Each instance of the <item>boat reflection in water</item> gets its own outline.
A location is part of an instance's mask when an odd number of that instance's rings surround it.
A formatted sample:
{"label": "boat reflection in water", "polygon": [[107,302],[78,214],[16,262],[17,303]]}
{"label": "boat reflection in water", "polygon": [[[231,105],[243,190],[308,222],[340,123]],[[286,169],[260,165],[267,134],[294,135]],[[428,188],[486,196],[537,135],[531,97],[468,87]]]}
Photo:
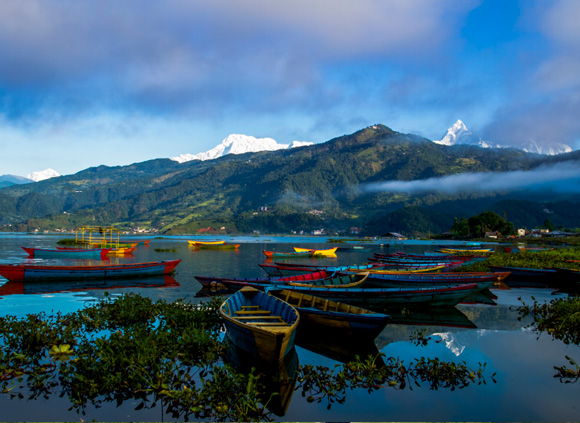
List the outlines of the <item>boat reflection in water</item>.
{"label": "boat reflection in water", "polygon": [[164,287],[177,287],[181,285],[171,276],[167,275],[161,275],[144,278],[134,278],[103,280],[98,279],[80,280],[65,280],[35,281],[9,281],[0,286],[0,296],[20,294],[40,294],[76,291],[129,288]]}
{"label": "boat reflection in water", "polygon": [[307,350],[331,359],[341,363],[349,363],[358,359],[363,361],[370,356],[375,357],[379,356],[376,361],[377,365],[384,366],[384,362],[376,345],[374,339],[370,337],[365,339],[360,337],[354,338],[346,336],[342,337],[328,336],[321,335],[319,331],[301,328],[297,333],[295,341],[296,345]]}
{"label": "boat reflection in water", "polygon": [[255,376],[259,376],[259,383],[262,385],[263,389],[259,394],[260,399],[266,406],[268,410],[279,416],[285,415],[292,398],[295,388],[298,372],[298,355],[295,348],[291,349],[284,359],[277,363],[269,363],[263,360],[258,359],[228,341],[229,348],[226,349],[225,362],[233,366],[236,371],[243,374],[249,374],[253,371]]}

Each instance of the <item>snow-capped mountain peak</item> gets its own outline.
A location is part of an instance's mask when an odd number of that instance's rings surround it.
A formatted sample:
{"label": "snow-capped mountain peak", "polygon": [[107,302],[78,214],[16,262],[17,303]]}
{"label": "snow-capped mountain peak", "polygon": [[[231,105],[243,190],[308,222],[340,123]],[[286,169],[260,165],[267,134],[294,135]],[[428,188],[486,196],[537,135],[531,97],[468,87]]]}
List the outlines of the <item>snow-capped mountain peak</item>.
{"label": "snow-capped mountain peak", "polygon": [[283,144],[277,143],[273,138],[257,138],[250,136],[239,134],[231,134],[222,141],[219,145],[208,151],[196,154],[183,154],[169,159],[182,163],[193,160],[199,160],[201,161],[215,159],[228,154],[242,154],[250,152],[271,151],[312,145],[314,143],[301,141],[294,141],[290,144]]}
{"label": "snow-capped mountain peak", "polygon": [[39,171],[33,172],[27,175],[27,178],[36,182],[37,182],[59,176],[61,175],[56,171],[53,169],[49,168],[42,171]]}
{"label": "snow-capped mountain peak", "polygon": [[554,155],[571,152],[572,150],[570,146],[560,143],[550,143],[541,145],[531,139],[527,142],[519,145],[504,145],[484,140],[471,133],[461,120],[457,120],[447,131],[442,139],[432,141],[435,143],[448,146],[459,145],[472,145],[484,148],[518,148],[530,153],[549,155]]}
{"label": "snow-capped mountain peak", "polygon": [[571,147],[565,144],[559,143],[552,143],[546,146],[538,145],[536,141],[532,140],[522,146],[522,149],[527,152],[546,155],[555,155],[564,153],[568,153],[573,151]]}
{"label": "snow-capped mountain peak", "polygon": [[438,141],[436,140],[432,141],[438,144],[450,146],[459,144],[466,145],[474,145],[486,148],[500,147],[498,146],[487,142],[476,136],[470,131],[467,128],[461,120],[457,120],[447,131],[443,138]]}

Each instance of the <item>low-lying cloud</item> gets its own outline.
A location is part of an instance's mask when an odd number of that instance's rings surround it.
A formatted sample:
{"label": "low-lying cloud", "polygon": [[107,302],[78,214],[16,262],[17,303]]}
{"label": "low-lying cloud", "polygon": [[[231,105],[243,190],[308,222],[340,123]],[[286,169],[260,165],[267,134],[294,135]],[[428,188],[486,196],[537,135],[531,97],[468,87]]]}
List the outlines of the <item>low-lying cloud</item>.
{"label": "low-lying cloud", "polygon": [[559,192],[580,192],[580,162],[566,162],[548,166],[541,166],[533,170],[527,171],[493,172],[464,173],[413,181],[392,181],[369,184],[362,187],[365,192],[390,192],[397,193],[418,194],[437,192],[452,194],[476,192],[501,192],[521,190],[553,190]]}

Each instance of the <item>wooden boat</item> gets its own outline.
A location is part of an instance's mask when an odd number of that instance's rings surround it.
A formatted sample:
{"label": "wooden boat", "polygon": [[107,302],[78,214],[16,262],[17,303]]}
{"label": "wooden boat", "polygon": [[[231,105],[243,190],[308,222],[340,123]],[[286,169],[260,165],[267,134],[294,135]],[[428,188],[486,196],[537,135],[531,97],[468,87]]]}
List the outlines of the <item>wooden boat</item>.
{"label": "wooden boat", "polygon": [[369,274],[361,273],[354,275],[338,275],[330,274],[325,271],[321,271],[308,274],[298,275],[273,279],[252,279],[204,277],[198,276],[194,277],[204,286],[213,286],[222,285],[232,290],[236,290],[248,286],[256,289],[265,290],[266,287],[278,286],[329,287],[344,289],[357,287],[363,284]]}
{"label": "wooden boat", "polygon": [[359,307],[285,289],[278,291],[272,290],[270,293],[295,307],[300,315],[300,321],[299,332],[303,326],[311,330],[316,328],[320,331],[334,331],[339,335],[354,338],[374,339],[383,329],[392,317],[388,315],[375,312]]}
{"label": "wooden boat", "polygon": [[146,262],[126,264],[109,264],[86,266],[81,265],[77,266],[49,265],[27,264],[18,264],[0,265],[0,275],[9,280],[23,281],[36,280],[77,279],[102,279],[144,277],[155,275],[169,274],[173,273],[176,267],[182,260],[167,260],[152,262]]}
{"label": "wooden boat", "polygon": [[274,277],[287,276],[309,273],[319,270],[325,270],[331,272],[339,272],[349,270],[347,269],[362,271],[366,271],[372,268],[380,268],[380,265],[369,264],[369,265],[332,266],[326,265],[316,265],[306,264],[302,265],[298,264],[290,264],[286,265],[283,263],[278,263],[276,262],[272,264],[268,263],[262,263],[258,265],[269,275]]}
{"label": "wooden boat", "polygon": [[397,267],[416,268],[435,267],[439,266],[448,267],[456,267],[460,266],[464,264],[464,260],[419,260],[403,259],[399,260],[395,259],[369,258],[368,261],[372,263],[378,263],[383,264],[387,267]]}
{"label": "wooden boat", "polygon": [[277,284],[282,283],[293,286],[306,287],[327,287],[340,288],[344,289],[357,287],[363,284],[368,277],[369,273],[368,272],[364,272],[353,275],[349,274],[344,274],[322,279],[315,279],[303,281],[291,280],[284,280],[287,278],[280,278],[273,281]]}
{"label": "wooden boat", "polygon": [[339,247],[336,247],[328,249],[310,249],[304,248],[294,247],[295,252],[306,252],[306,251],[310,252],[314,256],[328,256],[332,257],[336,255],[336,251]]}
{"label": "wooden boat", "polygon": [[187,240],[188,244],[191,246],[208,245],[220,245],[225,243],[225,241],[199,241]]}
{"label": "wooden boat", "polygon": [[448,253],[483,253],[492,252],[494,248],[444,248],[440,248],[439,252]]}
{"label": "wooden boat", "polygon": [[86,279],[64,280],[43,280],[9,281],[0,286],[0,296],[13,295],[44,294],[66,292],[82,292],[90,290],[110,290],[126,288],[174,287],[178,287],[179,283],[170,275],[160,275],[143,278],[127,278],[106,280],[104,279]]}
{"label": "wooden boat", "polygon": [[222,244],[199,244],[195,246],[196,249],[203,250],[237,250],[240,246],[242,244],[230,244],[224,243]]}
{"label": "wooden boat", "polygon": [[[394,266],[383,266],[385,267],[372,268],[367,271],[372,274],[388,274],[411,273],[434,272],[445,268],[445,266],[439,266],[429,267],[425,266],[421,267]],[[345,271],[350,273],[358,269],[350,269],[350,268]]]}
{"label": "wooden boat", "polygon": [[425,273],[369,273],[368,284],[371,284],[376,281],[409,282],[425,284],[434,283],[432,284],[443,283],[474,283],[481,281],[501,282],[510,275],[510,271],[503,271],[501,272],[469,272]]}
{"label": "wooden boat", "polygon": [[129,255],[133,253],[137,247],[137,244],[133,245],[135,246],[129,247],[112,248],[108,253],[109,256],[118,256]]}
{"label": "wooden boat", "polygon": [[335,273],[330,273],[326,271],[318,271],[305,274],[303,274],[292,276],[276,278],[235,278],[207,276],[193,276],[205,287],[210,287],[219,284],[226,285],[223,283],[228,281],[233,282],[237,282],[241,284],[240,286],[245,284],[256,287],[257,286],[268,285],[277,283],[281,284],[292,281],[310,281],[320,279],[324,279],[332,277]]}
{"label": "wooden boat", "polygon": [[263,250],[263,252],[266,256],[268,259],[277,258],[297,258],[312,257],[312,253],[310,252],[283,252],[271,251]]}
{"label": "wooden boat", "polygon": [[510,279],[514,279],[523,278],[527,279],[531,278],[534,279],[541,278],[539,279],[551,278],[556,275],[556,270],[549,268],[542,269],[532,268],[527,268],[504,266],[488,265],[489,269],[493,272],[501,273],[502,272],[509,272],[510,276]]}
{"label": "wooden boat", "polygon": [[111,249],[97,248],[86,249],[78,248],[71,248],[63,249],[59,248],[53,249],[36,248],[22,247],[24,251],[26,251],[31,258],[65,258],[84,259],[99,258],[102,260],[107,260],[107,255]]}
{"label": "wooden boat", "polygon": [[252,288],[245,287],[228,298],[220,307],[219,312],[225,322],[226,334],[232,343],[246,352],[269,363],[278,363],[292,350],[297,327],[299,323],[300,317],[296,309],[280,299]]}
{"label": "wooden boat", "polygon": [[[375,304],[390,308],[431,307],[454,306],[477,289],[476,283],[450,286],[415,288],[346,288],[285,286],[285,288],[293,291],[330,299],[350,304],[359,305]],[[279,287],[267,287],[266,292],[273,289],[279,289]]]}

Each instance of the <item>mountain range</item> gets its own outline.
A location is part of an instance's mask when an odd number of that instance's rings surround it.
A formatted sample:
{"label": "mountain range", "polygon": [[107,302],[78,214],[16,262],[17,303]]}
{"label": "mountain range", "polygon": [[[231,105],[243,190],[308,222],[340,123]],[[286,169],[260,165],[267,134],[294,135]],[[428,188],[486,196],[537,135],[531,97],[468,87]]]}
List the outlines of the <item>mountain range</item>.
{"label": "mountain range", "polygon": [[[9,230],[72,228],[85,224],[116,225],[123,228],[144,228],[168,234],[193,233],[200,231],[285,233],[320,229],[345,234],[353,232],[377,235],[382,231],[435,233],[449,230],[456,218],[469,217],[487,210],[495,211],[518,226],[534,227],[549,219],[557,226],[579,227],[577,209],[580,199],[578,191],[561,191],[555,184],[530,192],[529,187],[505,186],[495,188],[488,182],[516,177],[525,181],[545,170],[572,169],[571,177],[576,177],[580,151],[550,156],[531,154],[514,148],[482,148],[470,145],[440,145],[420,136],[396,132],[383,125],[373,125],[349,135],[338,137],[322,143],[295,148],[224,155],[215,159],[182,161],[157,159],[125,166],[98,166],[70,175],[0,189],[0,225]],[[453,178],[470,181],[462,191],[445,189]],[[428,189],[412,190],[410,183],[427,183]]]}
{"label": "mountain range", "polygon": [[[434,140],[435,143],[448,146],[455,145],[469,145],[478,146],[484,148],[516,148],[512,145],[503,145],[490,141],[483,140],[482,138],[473,134],[465,125],[461,120],[457,120],[447,131],[441,140]],[[572,147],[565,144],[555,142],[544,145],[538,145],[535,141],[531,140],[521,145],[520,148],[525,152],[547,155],[554,155],[572,152]]]}
{"label": "mountain range", "polygon": [[171,157],[172,160],[182,163],[193,160],[212,160],[228,154],[242,154],[252,152],[269,151],[273,151],[310,145],[314,144],[312,142],[294,141],[290,144],[281,144],[271,138],[256,138],[252,136],[237,134],[232,134],[227,137],[216,147],[206,152],[195,154],[182,154],[175,157]]}
{"label": "mountain range", "polygon": [[[237,134],[231,134],[215,147],[205,152],[195,154],[187,153],[169,158],[179,163],[183,163],[194,160],[204,161],[217,159],[229,154],[243,154],[253,152],[281,150],[313,145],[313,142],[301,141],[294,141],[289,144],[282,144],[271,138],[256,138],[252,136]],[[449,146],[456,145],[465,145],[478,146],[482,148],[514,148],[513,146],[503,145],[484,140],[470,132],[461,120],[457,120],[447,131],[441,140],[432,140],[437,144]],[[45,170],[31,173],[25,178],[13,175],[0,175],[0,187],[23,183],[36,182],[60,176],[58,172],[52,169]],[[553,143],[541,146],[533,141],[530,141],[520,148],[527,152],[546,155],[554,155],[572,152],[571,146],[560,143]]]}

